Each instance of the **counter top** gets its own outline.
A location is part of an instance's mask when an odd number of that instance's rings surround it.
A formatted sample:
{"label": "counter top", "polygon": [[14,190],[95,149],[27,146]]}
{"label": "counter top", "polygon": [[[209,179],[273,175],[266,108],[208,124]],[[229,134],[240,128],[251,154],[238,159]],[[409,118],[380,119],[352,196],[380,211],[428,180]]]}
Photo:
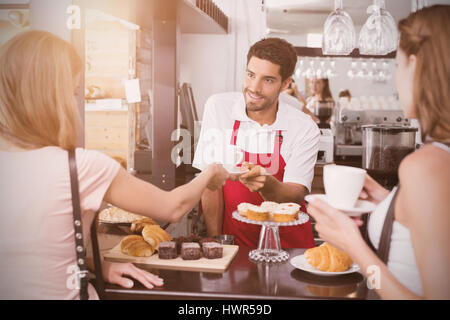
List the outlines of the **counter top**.
{"label": "counter top", "polygon": [[[297,269],[291,265],[289,261],[277,264],[255,263],[249,260],[248,255],[251,249],[246,247],[240,247],[238,254],[228,269],[223,274],[170,270],[147,269],[151,272],[158,275],[164,279],[164,286],[149,290],[136,281],[134,288],[126,289],[116,285],[106,284],[106,299],[121,299],[125,300],[132,299],[206,299],[263,299],[267,300],[290,299],[362,299],[361,288],[366,285],[363,276],[359,273],[355,273],[329,277],[319,276]],[[306,249],[286,249],[291,258],[303,254]]]}

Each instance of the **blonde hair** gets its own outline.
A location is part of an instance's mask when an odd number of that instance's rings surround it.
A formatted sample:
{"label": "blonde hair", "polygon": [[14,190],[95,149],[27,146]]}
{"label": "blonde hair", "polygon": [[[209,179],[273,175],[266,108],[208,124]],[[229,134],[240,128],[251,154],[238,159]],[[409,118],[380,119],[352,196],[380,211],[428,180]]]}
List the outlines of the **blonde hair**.
{"label": "blonde hair", "polygon": [[450,20],[450,6],[436,5],[421,9],[399,22],[400,40],[399,46],[407,56],[416,55],[417,61],[413,86],[413,107],[421,126],[423,141],[427,137],[441,141],[450,139],[450,62],[448,58],[450,54],[450,30],[447,25]]}
{"label": "blonde hair", "polygon": [[19,147],[30,149],[51,146],[58,146],[67,150],[75,148],[77,143],[77,133],[82,124],[75,98],[75,91],[82,66],[82,62],[75,50],[68,42],[50,33],[42,31],[29,31],[16,36],[3,45],[0,50],[0,133],[3,137]]}

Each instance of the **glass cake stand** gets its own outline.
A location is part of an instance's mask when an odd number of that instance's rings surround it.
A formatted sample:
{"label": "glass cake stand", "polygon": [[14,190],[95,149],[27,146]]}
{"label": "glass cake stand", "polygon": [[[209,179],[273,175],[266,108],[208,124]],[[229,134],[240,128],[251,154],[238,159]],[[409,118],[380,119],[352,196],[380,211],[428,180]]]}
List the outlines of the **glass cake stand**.
{"label": "glass cake stand", "polygon": [[261,229],[257,249],[251,251],[249,254],[250,259],[259,262],[282,262],[289,259],[289,254],[281,248],[279,231],[279,227],[284,226],[292,226],[304,224],[309,221],[309,216],[305,213],[299,212],[297,219],[291,222],[256,221],[243,217],[236,211],[232,213],[233,218],[241,222],[257,225],[261,225]]}

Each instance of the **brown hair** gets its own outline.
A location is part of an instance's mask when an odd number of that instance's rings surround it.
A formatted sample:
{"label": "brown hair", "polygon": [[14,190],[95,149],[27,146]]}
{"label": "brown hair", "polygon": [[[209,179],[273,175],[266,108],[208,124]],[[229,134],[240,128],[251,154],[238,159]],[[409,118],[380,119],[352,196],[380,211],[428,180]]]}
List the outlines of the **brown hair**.
{"label": "brown hair", "polygon": [[341,97],[351,97],[351,94],[349,90],[348,89],[340,91],[339,95],[339,99]]}
{"label": "brown hair", "polygon": [[417,61],[413,86],[413,108],[421,126],[422,137],[423,141],[427,136],[436,140],[445,140],[450,138],[450,62],[449,58],[450,52],[450,30],[447,25],[450,20],[450,6],[442,5],[428,6],[410,15],[399,22],[400,41],[399,46],[407,56],[416,55]]}
{"label": "brown hair", "polygon": [[81,126],[81,122],[75,98],[75,91],[79,74],[82,68],[82,62],[75,50],[68,42],[48,32],[34,30],[19,34],[3,45],[0,50],[0,134],[5,138],[17,146],[28,149],[50,146],[58,146],[66,150],[77,147],[77,132]]}
{"label": "brown hair", "polygon": [[333,100],[333,99],[329,84],[329,80],[327,78],[323,78],[318,80],[323,81],[323,87],[321,95],[322,96],[322,100]]}
{"label": "brown hair", "polygon": [[295,67],[297,62],[297,56],[296,52],[294,48],[290,43],[283,39],[279,38],[267,38],[259,41],[254,44],[250,49],[247,56],[247,65],[252,57],[254,56],[260,59],[267,60],[275,64],[280,66],[280,74],[283,81],[290,77],[294,72]]}

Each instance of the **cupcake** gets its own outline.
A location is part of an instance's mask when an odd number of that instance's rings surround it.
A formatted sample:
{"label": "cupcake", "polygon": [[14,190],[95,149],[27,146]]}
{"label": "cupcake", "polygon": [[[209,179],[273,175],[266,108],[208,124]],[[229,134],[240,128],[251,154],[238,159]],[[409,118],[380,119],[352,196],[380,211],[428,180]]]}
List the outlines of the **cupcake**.
{"label": "cupcake", "polygon": [[276,202],[269,201],[265,201],[261,203],[260,207],[268,210],[270,214],[279,204]]}
{"label": "cupcake", "polygon": [[252,206],[252,204],[248,203],[242,203],[238,205],[237,208],[239,214],[244,217],[247,217],[247,213],[249,206]]}
{"label": "cupcake", "polygon": [[247,213],[247,218],[252,220],[259,221],[265,221],[269,219],[269,213],[268,209],[263,208],[259,206],[254,205],[250,205],[248,208]]}
{"label": "cupcake", "polygon": [[295,209],[296,213],[295,214],[295,219],[299,218],[298,217],[298,213],[300,212],[300,205],[296,203],[282,203],[281,205],[286,208],[291,208]]}
{"label": "cupcake", "polygon": [[284,204],[280,204],[272,213],[272,220],[276,222],[293,222],[296,218],[297,215],[298,217],[298,210],[294,207],[296,206],[287,206]]}

